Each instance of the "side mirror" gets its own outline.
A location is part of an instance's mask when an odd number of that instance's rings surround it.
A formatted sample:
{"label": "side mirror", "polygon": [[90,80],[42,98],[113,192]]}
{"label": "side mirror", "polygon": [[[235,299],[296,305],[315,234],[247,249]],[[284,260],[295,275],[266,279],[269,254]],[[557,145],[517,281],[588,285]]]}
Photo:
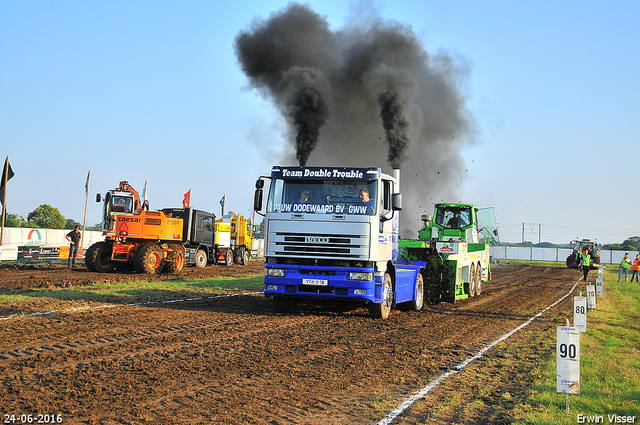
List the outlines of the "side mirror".
{"label": "side mirror", "polygon": [[98,193],[96,195],[96,202],[98,202],[98,203],[102,201],[101,195],[102,194]]}
{"label": "side mirror", "polygon": [[258,212],[262,210],[263,195],[263,191],[261,188],[257,188],[255,192],[254,197],[254,211]]}
{"label": "side mirror", "polygon": [[398,211],[402,210],[402,194],[400,193],[396,193],[392,194],[392,210],[394,211]]}
{"label": "side mirror", "polygon": [[256,189],[263,189],[264,187],[264,180],[260,179],[258,179],[255,185]]}

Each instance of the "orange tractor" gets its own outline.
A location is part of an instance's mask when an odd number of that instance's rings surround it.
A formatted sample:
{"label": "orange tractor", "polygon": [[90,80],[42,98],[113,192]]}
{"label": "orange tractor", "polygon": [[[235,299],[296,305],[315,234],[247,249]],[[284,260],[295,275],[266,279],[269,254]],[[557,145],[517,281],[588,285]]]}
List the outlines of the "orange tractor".
{"label": "orange tractor", "polygon": [[[133,268],[140,273],[173,273],[181,271],[185,263],[185,249],[182,243],[183,224],[182,220],[170,217],[163,211],[148,211],[148,201],[141,203],[137,192],[125,181],[120,181],[119,187],[106,193],[104,199],[102,229],[105,240],[91,245],[86,253],[85,263],[88,270],[96,272],[110,272],[117,268]],[[98,193],[96,201],[101,203],[101,197]]]}

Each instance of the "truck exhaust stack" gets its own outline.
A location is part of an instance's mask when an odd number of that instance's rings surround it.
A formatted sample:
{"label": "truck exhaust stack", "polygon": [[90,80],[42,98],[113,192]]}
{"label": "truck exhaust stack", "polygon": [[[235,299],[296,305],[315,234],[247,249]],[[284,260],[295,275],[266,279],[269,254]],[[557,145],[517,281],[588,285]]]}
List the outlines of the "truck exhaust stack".
{"label": "truck exhaust stack", "polygon": [[394,168],[393,171],[393,177],[396,179],[397,183],[397,187],[396,192],[398,193],[402,192],[400,190],[400,169],[398,168]]}

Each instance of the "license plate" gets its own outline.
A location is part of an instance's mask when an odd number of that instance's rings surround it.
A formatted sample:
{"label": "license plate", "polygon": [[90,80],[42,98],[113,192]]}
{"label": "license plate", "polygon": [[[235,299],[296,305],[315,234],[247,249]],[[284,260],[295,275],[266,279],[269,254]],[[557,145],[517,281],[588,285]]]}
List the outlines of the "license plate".
{"label": "license plate", "polygon": [[303,285],[325,286],[329,285],[328,284],[328,280],[320,279],[303,279],[302,281]]}

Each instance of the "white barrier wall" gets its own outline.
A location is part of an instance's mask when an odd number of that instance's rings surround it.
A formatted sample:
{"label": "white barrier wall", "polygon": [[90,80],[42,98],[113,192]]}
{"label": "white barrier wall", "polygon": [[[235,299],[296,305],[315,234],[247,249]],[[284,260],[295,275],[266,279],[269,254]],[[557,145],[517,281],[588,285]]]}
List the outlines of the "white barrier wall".
{"label": "white barrier wall", "polygon": [[[64,246],[69,244],[65,237],[71,230],[65,229],[47,229],[17,228],[5,227],[3,237],[2,246]],[[102,232],[96,231],[85,231],[84,234],[83,246],[87,248],[94,243],[103,240]]]}
{"label": "white barrier wall", "polygon": [[[574,251],[568,248],[548,248],[526,247],[502,246],[490,246],[490,255],[495,259],[510,260],[541,261],[552,261],[565,262],[567,257]],[[607,250],[601,250],[600,255],[602,264],[620,264],[620,263],[626,252],[629,252],[631,258],[635,258],[636,252]]]}

